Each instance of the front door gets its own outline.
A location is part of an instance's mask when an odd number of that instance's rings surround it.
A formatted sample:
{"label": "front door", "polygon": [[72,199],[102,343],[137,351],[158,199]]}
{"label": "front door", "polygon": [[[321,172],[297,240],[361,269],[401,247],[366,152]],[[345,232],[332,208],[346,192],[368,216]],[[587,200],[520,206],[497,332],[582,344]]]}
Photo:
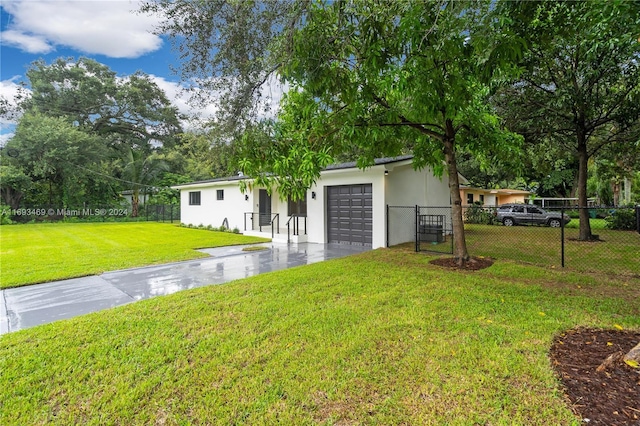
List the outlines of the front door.
{"label": "front door", "polygon": [[271,223],[271,197],[265,189],[259,189],[259,226],[269,226]]}

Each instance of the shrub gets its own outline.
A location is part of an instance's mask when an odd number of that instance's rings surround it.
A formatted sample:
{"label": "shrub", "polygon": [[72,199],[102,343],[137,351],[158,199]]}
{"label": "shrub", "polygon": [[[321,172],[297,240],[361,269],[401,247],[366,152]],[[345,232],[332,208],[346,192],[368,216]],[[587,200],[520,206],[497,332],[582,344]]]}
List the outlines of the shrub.
{"label": "shrub", "polygon": [[239,234],[240,232],[240,230],[236,227],[234,227],[232,232],[235,234]]}
{"label": "shrub", "polygon": [[607,228],[617,230],[636,230],[636,222],[635,211],[632,209],[618,209],[610,212],[610,213],[605,219]]}
{"label": "shrub", "polygon": [[494,214],[493,209],[486,209],[478,204],[474,204],[467,209],[465,213],[465,222],[472,224],[479,224],[492,225],[497,224],[497,220]]}
{"label": "shrub", "polygon": [[0,225],[11,224],[14,222],[11,219],[11,209],[8,205],[0,204]]}

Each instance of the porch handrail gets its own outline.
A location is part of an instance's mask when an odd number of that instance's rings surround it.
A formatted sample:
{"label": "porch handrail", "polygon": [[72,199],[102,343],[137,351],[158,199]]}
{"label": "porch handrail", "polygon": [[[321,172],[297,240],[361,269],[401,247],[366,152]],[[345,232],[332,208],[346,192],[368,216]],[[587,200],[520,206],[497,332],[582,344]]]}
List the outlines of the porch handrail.
{"label": "porch handrail", "polygon": [[273,240],[274,236],[274,228],[273,224],[275,220],[277,224],[277,232],[279,235],[279,213],[276,213],[272,219],[271,221],[272,237]]}
{"label": "porch handrail", "polygon": [[293,235],[295,236],[299,235],[300,229],[299,225],[299,221],[300,217],[304,218],[304,234],[307,235],[307,219],[306,215],[302,216],[297,214],[292,214],[286,224],[287,228],[287,241],[289,244],[291,235],[290,232],[290,225],[293,219]]}
{"label": "porch handrail", "polygon": [[[258,214],[259,220],[259,231],[262,232],[262,227],[261,216],[268,216],[258,212],[244,212],[244,230],[247,231],[247,216],[250,216],[251,220],[251,230],[254,230],[254,216]],[[270,215],[270,225],[272,229],[272,239],[275,233],[280,233],[279,226],[279,213],[275,213]],[[276,222],[276,230],[274,230],[274,222]]]}

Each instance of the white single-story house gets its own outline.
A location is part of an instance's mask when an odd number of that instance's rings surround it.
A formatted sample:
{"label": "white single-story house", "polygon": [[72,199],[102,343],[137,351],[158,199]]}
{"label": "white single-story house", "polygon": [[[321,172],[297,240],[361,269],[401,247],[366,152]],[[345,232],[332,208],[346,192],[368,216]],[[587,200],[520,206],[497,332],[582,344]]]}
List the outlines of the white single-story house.
{"label": "white single-story house", "polygon": [[306,193],[306,198],[297,202],[282,200],[275,189],[269,194],[265,188],[253,187],[245,193],[240,192],[239,181],[248,177],[238,176],[190,183],[173,186],[181,192],[181,223],[219,227],[223,225],[230,229],[237,228],[246,235],[273,236],[273,241],[294,242],[334,243],[365,245],[377,248],[386,246],[388,232],[408,233],[409,242],[413,231],[406,223],[392,222],[389,226],[399,228],[387,230],[386,206],[451,206],[446,172],[442,178],[436,177],[428,167],[418,171],[413,168],[411,155],[401,157],[377,159],[374,165],[364,170],[357,168],[355,162],[332,165],[322,171],[318,180]]}
{"label": "white single-story house", "polygon": [[462,200],[462,204],[470,206],[477,202],[478,202],[485,207],[495,207],[502,204],[515,203],[526,203],[529,199],[532,193],[528,191],[515,189],[491,189],[477,188],[461,185],[460,188],[460,195]]}

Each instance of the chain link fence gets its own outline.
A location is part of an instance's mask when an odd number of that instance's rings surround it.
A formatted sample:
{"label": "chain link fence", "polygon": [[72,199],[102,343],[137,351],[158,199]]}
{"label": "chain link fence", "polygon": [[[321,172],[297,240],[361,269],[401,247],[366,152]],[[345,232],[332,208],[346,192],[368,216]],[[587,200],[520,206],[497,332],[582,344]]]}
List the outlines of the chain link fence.
{"label": "chain link fence", "polygon": [[451,207],[405,206],[387,206],[387,247],[392,246],[411,243],[415,246],[415,251],[429,251],[438,253],[449,254],[453,253],[453,232],[451,218]]}
{"label": "chain link fence", "polygon": [[133,216],[131,206],[123,207],[79,207],[75,208],[67,207],[29,206],[16,209],[4,208],[0,213],[4,223],[54,222],[64,221],[69,222],[128,222],[137,221],[180,222],[180,206],[172,204],[143,204],[138,207],[137,216]]}
{"label": "chain link fence", "polygon": [[[580,271],[640,277],[640,207],[589,207],[586,212],[589,217],[592,239],[581,240],[579,225],[580,208],[543,209],[522,204],[515,211],[491,207],[475,206],[463,206],[463,217],[465,224],[465,236],[469,253],[473,255],[512,260],[555,268],[567,268]],[[403,244],[412,244],[416,251],[425,251],[441,253],[453,253],[453,229],[451,225],[451,207],[387,206],[387,247]]]}

